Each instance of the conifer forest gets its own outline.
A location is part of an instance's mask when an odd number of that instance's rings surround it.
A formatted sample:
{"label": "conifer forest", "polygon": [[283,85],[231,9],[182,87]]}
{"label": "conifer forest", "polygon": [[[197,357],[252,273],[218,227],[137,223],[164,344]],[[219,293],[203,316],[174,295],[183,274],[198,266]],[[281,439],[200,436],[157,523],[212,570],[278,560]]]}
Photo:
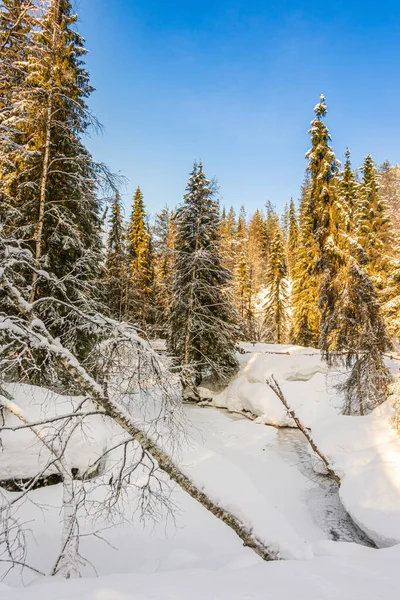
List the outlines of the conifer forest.
{"label": "conifer forest", "polygon": [[[127,198],[127,174],[98,160],[91,141],[102,128],[92,104],[96,95],[89,74],[84,22],[79,19],[87,0],[0,0],[0,600],[167,600],[356,599],[399,598],[397,567],[400,549],[400,163],[374,158],[375,141],[364,135],[359,144],[364,160],[353,159],[351,148],[334,144],[347,105],[317,94],[297,124],[307,148],[303,173],[292,196],[277,202],[266,188],[260,204],[230,201],[206,157],[187,156],[180,197],[155,204],[136,169],[137,189]],[[154,178],[163,180],[163,166],[154,164]],[[132,71],[127,77],[138,79],[145,74]]]}

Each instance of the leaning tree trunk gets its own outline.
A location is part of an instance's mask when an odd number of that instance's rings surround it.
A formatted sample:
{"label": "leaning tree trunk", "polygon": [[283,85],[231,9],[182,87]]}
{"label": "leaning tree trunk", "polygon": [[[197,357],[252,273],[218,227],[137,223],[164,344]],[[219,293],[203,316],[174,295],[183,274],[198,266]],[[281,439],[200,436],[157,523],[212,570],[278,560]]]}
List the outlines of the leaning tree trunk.
{"label": "leaning tree trunk", "polygon": [[288,414],[294,421],[296,425],[306,438],[315,454],[321,459],[325,466],[328,473],[339,486],[341,482],[340,479],[333,469],[327,458],[319,449],[315,443],[310,433],[296,415],[295,411],[290,407],[279,385],[274,376],[271,376],[267,381],[267,383],[270,388],[280,400],[286,409]]}
{"label": "leaning tree trunk", "polygon": [[[158,462],[160,468],[174,481],[191,496],[203,505],[206,509],[236,532],[243,543],[254,551],[265,561],[277,558],[256,535],[234,515],[217,504],[188,477],[179,468],[157,443],[148,437],[135,422],[132,416],[120,405],[108,396],[107,390],[91,377],[73,354],[52,337],[42,322],[40,332],[36,334],[41,337],[41,347],[46,347],[78,385],[82,392],[89,395],[97,405],[103,409],[106,415],[116,422],[149,454]],[[35,318],[32,305],[25,302],[11,284],[6,281],[2,284],[4,291],[10,296],[21,312],[31,321]]]}
{"label": "leaning tree trunk", "polygon": [[63,522],[61,542],[61,549],[58,557],[52,570],[52,575],[60,574],[66,579],[79,574],[79,531],[77,517],[77,512],[81,495],[77,490],[71,471],[65,459],[64,452],[65,448],[57,448],[58,438],[49,439],[47,434],[40,430],[38,426],[31,424],[28,418],[19,406],[8,393],[0,389],[0,406],[12,414],[25,424],[40,441],[53,457],[52,462],[62,479],[63,491],[62,509],[63,517]]}

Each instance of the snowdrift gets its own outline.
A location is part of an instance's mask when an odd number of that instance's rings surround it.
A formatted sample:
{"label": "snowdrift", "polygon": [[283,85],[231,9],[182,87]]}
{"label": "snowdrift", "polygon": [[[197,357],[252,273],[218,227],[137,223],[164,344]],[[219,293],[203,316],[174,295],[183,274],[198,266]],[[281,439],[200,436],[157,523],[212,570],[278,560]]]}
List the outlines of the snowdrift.
{"label": "snowdrift", "polygon": [[[225,408],[232,412],[249,412],[256,417],[257,422],[282,427],[296,427],[279,400],[266,383],[267,378],[274,374],[281,387],[289,404],[303,423],[312,430],[313,437],[341,478],[340,497],[346,509],[355,521],[375,542],[380,547],[389,546],[400,542],[400,438],[392,427],[391,422],[394,412],[390,399],[369,415],[362,417],[345,416],[341,414],[342,400],[334,388],[344,374],[328,370],[316,349],[292,346],[260,344],[242,344],[246,353],[240,356],[241,368],[238,374],[224,391],[213,398],[213,406]],[[394,373],[398,373],[398,364],[393,363],[389,365]]]}

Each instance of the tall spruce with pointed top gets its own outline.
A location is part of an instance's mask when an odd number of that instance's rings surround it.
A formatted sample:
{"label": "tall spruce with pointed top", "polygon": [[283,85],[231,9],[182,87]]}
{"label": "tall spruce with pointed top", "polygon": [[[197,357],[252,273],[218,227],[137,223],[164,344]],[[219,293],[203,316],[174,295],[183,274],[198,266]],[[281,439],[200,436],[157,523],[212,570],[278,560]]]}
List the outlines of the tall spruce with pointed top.
{"label": "tall spruce with pointed top", "polygon": [[[390,343],[374,286],[363,266],[368,263],[368,259],[353,235],[355,208],[357,201],[356,188],[351,172],[350,155],[347,151],[344,170],[339,181],[335,156],[328,142],[330,138],[326,128],[316,121],[311,130],[314,151],[310,152],[312,190],[313,224],[314,237],[319,252],[314,268],[320,276],[319,307],[321,312],[320,341],[322,356],[328,364],[345,366],[349,371],[344,381],[338,386],[345,396],[344,413],[349,414],[365,414],[386,399],[391,378],[381,354],[388,348]],[[319,112],[320,117],[325,115],[326,109]]]}
{"label": "tall spruce with pointed top", "polygon": [[357,212],[358,232],[358,239],[368,257],[367,270],[379,292],[385,288],[387,281],[388,268],[391,252],[392,234],[388,208],[379,189],[377,170],[370,153],[365,158],[362,168],[363,178],[359,189],[360,201]]}
{"label": "tall spruce with pointed top", "polygon": [[131,284],[129,294],[129,302],[130,306],[129,311],[131,319],[137,321],[142,328],[147,329],[154,321],[154,260],[152,240],[147,220],[142,193],[139,186],[135,192],[132,213],[129,225],[128,238],[128,254]]}
{"label": "tall spruce with pointed top", "polygon": [[168,343],[169,351],[175,359],[176,364],[181,366],[182,382],[186,392],[197,398],[196,387],[207,377],[221,383],[227,381],[236,370],[238,365],[235,353],[237,330],[234,310],[227,298],[225,290],[232,278],[231,272],[223,266],[220,251],[219,229],[220,225],[219,209],[212,186],[205,176],[202,163],[195,163],[186,188],[183,203],[177,210],[175,220],[177,229],[176,234],[173,293],[170,317],[170,327]]}
{"label": "tall spruce with pointed top", "polygon": [[292,281],[292,293],[291,297],[292,315],[291,342],[300,345],[318,347],[319,341],[320,313],[318,305],[319,297],[320,279],[314,268],[317,258],[317,246],[313,232],[313,216],[310,201],[310,175],[308,171],[303,184],[300,203],[298,248],[295,265],[291,273]]}
{"label": "tall spruce with pointed top", "polygon": [[175,231],[174,214],[166,205],[155,217],[155,223],[152,229],[152,235],[154,243],[155,275],[155,322],[157,331],[157,335],[166,336],[168,331],[168,320],[170,301],[172,290],[172,281],[173,259]]}
{"label": "tall spruce with pointed top", "polygon": [[249,340],[254,339],[254,316],[252,304],[253,291],[251,278],[248,265],[248,258],[243,250],[238,260],[234,275],[235,281],[235,293],[237,309],[239,314],[242,339]]}
{"label": "tall spruce with pointed top", "polygon": [[359,188],[355,173],[354,172],[351,165],[351,154],[349,149],[347,148],[345,152],[345,160],[339,183],[339,192],[344,204],[346,219],[346,228],[349,233],[353,233],[356,225],[356,212],[358,209],[359,198],[358,197]]}
{"label": "tall spruce with pointed top", "polygon": [[271,244],[270,254],[266,278],[267,294],[267,299],[264,305],[264,325],[265,339],[267,342],[280,344],[286,343],[289,330],[289,301],[287,275],[288,277],[287,261],[281,228],[277,227],[274,238]]}
{"label": "tall spruce with pointed top", "polygon": [[128,277],[126,255],[126,240],[122,212],[120,196],[117,191],[114,197],[110,222],[110,227],[107,240],[106,260],[105,264],[106,278],[106,288],[107,304],[111,314],[116,319],[123,320],[126,318]]}
{"label": "tall spruce with pointed top", "polygon": [[297,259],[297,253],[299,241],[299,227],[296,209],[293,197],[291,197],[289,205],[288,217],[287,236],[287,252],[288,272],[291,279],[292,279]]}
{"label": "tall spruce with pointed top", "polygon": [[[29,0],[2,0],[0,7],[0,131],[0,220],[3,227],[7,228],[12,226],[17,214],[14,199],[10,189],[6,184],[6,179],[16,166],[14,161],[10,160],[10,156],[16,145],[21,142],[18,130],[15,126],[15,119],[18,114],[15,107],[15,99],[26,85],[26,75],[25,60],[32,43],[32,30],[36,24],[36,16]],[[20,151],[26,158],[27,151],[22,147]]]}
{"label": "tall spruce with pointed top", "polygon": [[[98,124],[87,109],[86,100],[92,90],[84,63],[85,49],[83,39],[76,30],[77,15],[73,14],[69,0],[51,0],[37,5],[41,9],[30,14],[34,20],[27,43],[15,64],[23,75],[18,84],[8,89],[6,94],[8,109],[1,114],[1,128],[9,132],[7,144],[0,147],[0,164],[2,195],[12,209],[12,218],[9,223],[14,235],[23,240],[30,246],[39,265],[53,273],[62,280],[62,289],[53,290],[50,281],[38,277],[35,271],[32,276],[31,301],[53,293],[60,298],[66,295],[86,310],[97,309],[101,296],[99,283],[104,280],[103,273],[104,260],[101,238],[100,205],[96,194],[99,188],[113,183],[112,177],[105,167],[94,162],[81,137]],[[47,324],[78,356],[83,356],[90,346],[90,335],[68,325],[68,319],[74,320],[74,315],[66,315],[63,308],[59,306],[48,311]],[[75,332],[73,340],[71,331]]]}

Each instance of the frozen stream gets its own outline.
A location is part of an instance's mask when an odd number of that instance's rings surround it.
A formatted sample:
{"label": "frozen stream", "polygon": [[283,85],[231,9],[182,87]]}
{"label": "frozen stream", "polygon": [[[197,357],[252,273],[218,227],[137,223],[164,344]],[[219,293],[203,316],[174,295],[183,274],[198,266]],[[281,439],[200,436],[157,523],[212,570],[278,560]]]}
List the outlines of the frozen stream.
{"label": "frozen stream", "polygon": [[[242,487],[248,485],[249,491],[254,487],[270,502],[282,513],[293,528],[306,540],[312,543],[324,540],[351,542],[369,546],[374,546],[347,514],[340,502],[337,485],[325,476],[316,474],[312,467],[312,458],[308,452],[307,442],[299,430],[286,428],[278,430],[273,427],[257,424],[241,416],[209,407],[186,406],[186,411],[189,418],[194,424],[196,441],[233,464],[243,476],[243,480],[236,480],[235,485]],[[246,484],[249,479],[252,485]],[[231,488],[232,482],[227,482]]]}

